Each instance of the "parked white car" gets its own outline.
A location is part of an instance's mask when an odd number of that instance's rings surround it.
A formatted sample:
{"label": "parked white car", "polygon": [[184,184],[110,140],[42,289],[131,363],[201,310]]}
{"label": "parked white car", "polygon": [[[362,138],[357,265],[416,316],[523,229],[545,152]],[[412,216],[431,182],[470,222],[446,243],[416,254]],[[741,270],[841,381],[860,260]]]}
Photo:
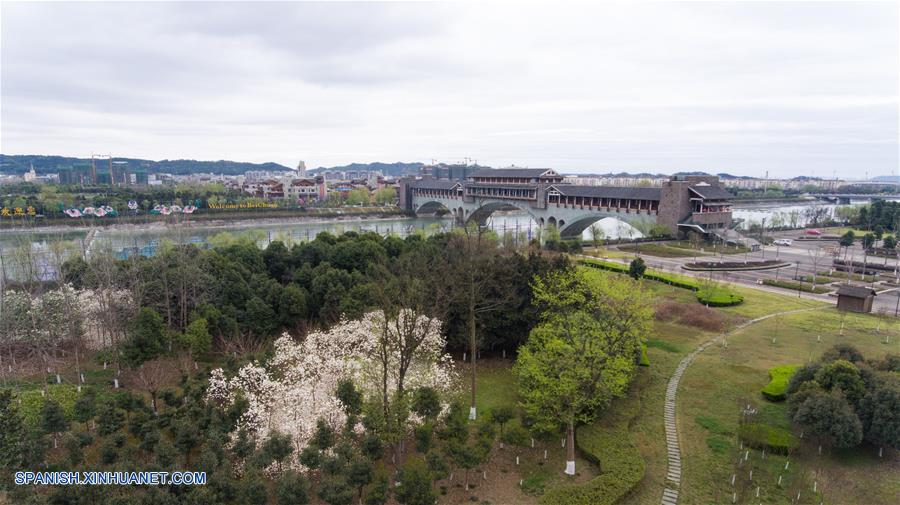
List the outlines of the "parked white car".
{"label": "parked white car", "polygon": [[775,245],[782,246],[791,246],[792,244],[792,240],[790,239],[778,239],[773,241],[774,246]]}

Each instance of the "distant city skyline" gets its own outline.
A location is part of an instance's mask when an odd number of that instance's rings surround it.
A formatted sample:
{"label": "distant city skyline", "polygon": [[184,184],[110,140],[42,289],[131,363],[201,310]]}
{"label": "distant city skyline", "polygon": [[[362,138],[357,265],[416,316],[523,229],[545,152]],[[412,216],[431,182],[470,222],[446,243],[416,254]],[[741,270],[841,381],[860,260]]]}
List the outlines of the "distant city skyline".
{"label": "distant city skyline", "polygon": [[0,153],[89,157],[92,151],[134,158],[276,162],[292,168],[302,158],[310,168],[372,162],[462,162],[466,157],[484,165],[549,167],[567,174],[637,172],[667,174],[690,171],[776,178],[802,176],[850,179],[898,174],[900,159],[900,59],[897,2],[761,3],[716,2],[631,4],[319,3],[90,3],[34,4],[2,2],[0,15]]}

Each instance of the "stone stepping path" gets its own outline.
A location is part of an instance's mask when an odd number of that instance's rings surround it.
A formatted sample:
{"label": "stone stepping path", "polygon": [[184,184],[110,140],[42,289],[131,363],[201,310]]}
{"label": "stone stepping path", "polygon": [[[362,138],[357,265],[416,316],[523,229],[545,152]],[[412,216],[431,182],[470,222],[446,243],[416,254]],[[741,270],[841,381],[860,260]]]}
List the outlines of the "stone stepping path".
{"label": "stone stepping path", "polygon": [[721,341],[727,336],[742,330],[751,325],[777,316],[816,310],[823,307],[787,311],[771,314],[748,321],[737,326],[728,332],[713,338],[703,343],[682,359],[668,382],[664,405],[664,422],[667,450],[667,468],[666,481],[661,502],[662,505],[677,505],[682,473],[681,454],[677,431],[676,414],[676,394],[680,380],[684,372],[697,355],[713,344]]}

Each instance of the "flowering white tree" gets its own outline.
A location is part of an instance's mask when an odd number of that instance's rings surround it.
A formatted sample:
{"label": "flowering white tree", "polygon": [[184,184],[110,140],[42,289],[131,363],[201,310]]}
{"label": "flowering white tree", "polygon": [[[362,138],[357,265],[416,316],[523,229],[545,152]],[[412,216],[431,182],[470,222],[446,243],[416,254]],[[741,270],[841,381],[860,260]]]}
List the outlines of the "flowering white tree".
{"label": "flowering white tree", "polygon": [[[208,400],[224,405],[231,404],[239,393],[250,405],[238,421],[236,431],[245,430],[257,440],[264,440],[273,430],[292,436],[297,455],[308,443],[316,428],[317,420],[322,419],[336,430],[346,422],[345,414],[335,394],[340,379],[351,379],[370,397],[380,398],[386,388],[392,391],[428,386],[446,392],[454,385],[455,375],[451,358],[443,352],[444,340],[440,333],[440,323],[423,317],[413,318],[409,312],[401,312],[394,318],[386,318],[382,312],[370,312],[358,320],[344,320],[327,331],[311,333],[299,344],[286,334],[275,341],[275,352],[265,368],[255,363],[245,366],[232,378],[228,379],[220,368],[212,371],[207,392]],[[394,333],[401,327],[416,328],[424,334],[413,351],[400,340],[385,338],[385,328]],[[386,360],[374,359],[379,352]]]}
{"label": "flowering white tree", "polygon": [[41,360],[44,369],[49,372],[51,365],[55,364],[59,347],[66,342],[74,342],[77,351],[77,347],[83,333],[82,326],[83,314],[79,311],[77,303],[78,292],[68,285],[62,285],[58,289],[47,291],[35,296],[23,291],[7,291],[3,296],[2,312],[0,312],[0,343],[9,357],[8,369],[14,363],[16,351],[24,351],[29,355],[37,357]]}

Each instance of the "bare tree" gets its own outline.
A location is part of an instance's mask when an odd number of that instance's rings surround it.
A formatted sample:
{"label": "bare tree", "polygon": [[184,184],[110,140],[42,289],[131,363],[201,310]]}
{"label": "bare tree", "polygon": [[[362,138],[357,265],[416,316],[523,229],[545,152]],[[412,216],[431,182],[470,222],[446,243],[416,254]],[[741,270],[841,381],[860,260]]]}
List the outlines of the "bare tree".
{"label": "bare tree", "polygon": [[452,274],[445,280],[452,288],[452,297],[455,302],[464,307],[469,351],[471,362],[471,399],[469,419],[476,420],[477,365],[479,342],[477,328],[477,322],[479,315],[498,310],[506,306],[511,300],[511,296],[490,296],[495,294],[490,287],[497,281],[492,274],[493,261],[499,254],[497,244],[490,236],[487,229],[472,222],[450,237],[448,245],[449,260]]}
{"label": "bare tree", "polygon": [[151,398],[151,405],[154,413],[157,413],[157,404],[158,394],[161,388],[172,383],[176,382],[179,375],[178,368],[170,358],[164,358],[160,357],[143,363],[135,370],[129,373],[132,380],[136,385],[150,394]]}
{"label": "bare tree", "polygon": [[817,278],[818,266],[820,259],[825,256],[825,251],[821,246],[817,245],[816,247],[808,249],[807,252],[809,256],[813,263],[812,286],[813,293],[815,291],[817,282]]}

